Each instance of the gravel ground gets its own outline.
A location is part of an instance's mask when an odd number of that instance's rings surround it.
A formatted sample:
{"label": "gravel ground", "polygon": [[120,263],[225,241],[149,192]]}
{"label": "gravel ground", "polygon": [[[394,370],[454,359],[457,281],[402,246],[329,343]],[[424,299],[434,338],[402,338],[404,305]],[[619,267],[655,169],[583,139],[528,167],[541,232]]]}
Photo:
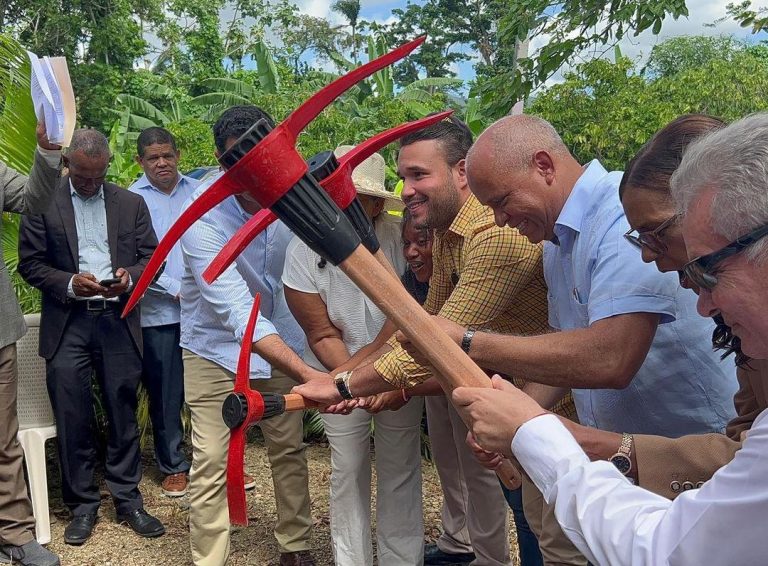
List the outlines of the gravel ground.
{"label": "gravel ground", "polygon": [[[115,512],[105,488],[102,483],[103,504],[99,512],[99,519],[91,539],[81,547],[70,546],[63,543],[63,531],[69,519],[60,497],[60,485],[55,454],[48,455],[52,541],[49,548],[61,556],[62,564],[68,566],[106,566],[183,565],[192,564],[188,541],[187,513],[188,497],[168,498],[163,496],[160,487],[161,475],[152,463],[151,448],[144,450],[144,476],[140,485],[146,508],[166,525],[166,534],[156,539],[144,539],[134,534],[129,527],[115,524]],[[271,476],[264,446],[256,433],[247,446],[247,470],[257,481],[257,489],[248,492],[249,524],[248,528],[236,528],[232,535],[232,551],[229,566],[265,566],[277,563],[278,550],[271,532],[276,517]],[[308,448],[310,487],[314,525],[312,537],[313,553],[319,565],[333,565],[330,544],[328,502],[330,467],[328,445],[311,444]],[[423,460],[423,501],[425,529],[425,540],[432,541],[439,537],[441,492],[435,468],[430,462]],[[515,532],[511,527],[510,536],[515,549]]]}

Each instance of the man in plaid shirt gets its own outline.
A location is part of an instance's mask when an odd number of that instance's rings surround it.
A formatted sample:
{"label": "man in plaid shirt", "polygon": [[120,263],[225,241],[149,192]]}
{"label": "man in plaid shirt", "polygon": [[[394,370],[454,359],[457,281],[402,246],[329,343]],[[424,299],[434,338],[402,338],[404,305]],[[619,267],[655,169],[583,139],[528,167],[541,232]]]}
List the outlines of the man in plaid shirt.
{"label": "man in plaid shirt", "polygon": [[[433,273],[424,308],[430,313],[470,328],[508,334],[534,335],[548,332],[546,284],[544,280],[541,245],[531,243],[516,230],[496,226],[492,211],[479,203],[469,190],[465,169],[465,156],[472,144],[472,134],[462,121],[451,118],[400,139],[398,173],[404,181],[402,196],[417,226],[434,230]],[[442,514],[444,531],[436,545],[429,545],[425,553],[425,564],[464,563],[474,559],[473,565],[511,565],[507,536],[507,509],[496,477],[477,463],[465,443],[467,429],[434,380],[430,380],[432,368],[416,362],[393,337],[375,362],[355,369],[346,381],[350,393],[357,397],[394,389],[407,389],[409,394],[432,394],[426,399],[431,443],[445,497]],[[342,400],[338,388],[332,380],[317,380],[294,390],[307,397],[332,405]],[[568,396],[555,407],[556,412],[569,417],[576,415]],[[527,387],[522,380],[515,380],[517,386]]]}

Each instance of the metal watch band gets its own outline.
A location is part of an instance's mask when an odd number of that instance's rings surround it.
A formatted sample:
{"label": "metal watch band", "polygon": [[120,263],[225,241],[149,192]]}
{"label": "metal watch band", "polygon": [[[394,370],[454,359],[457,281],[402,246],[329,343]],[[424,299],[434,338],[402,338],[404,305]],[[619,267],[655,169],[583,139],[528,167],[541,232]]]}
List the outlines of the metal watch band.
{"label": "metal watch band", "polygon": [[461,343],[461,347],[464,352],[468,354],[471,346],[472,339],[476,331],[472,329],[467,329],[464,334]]}

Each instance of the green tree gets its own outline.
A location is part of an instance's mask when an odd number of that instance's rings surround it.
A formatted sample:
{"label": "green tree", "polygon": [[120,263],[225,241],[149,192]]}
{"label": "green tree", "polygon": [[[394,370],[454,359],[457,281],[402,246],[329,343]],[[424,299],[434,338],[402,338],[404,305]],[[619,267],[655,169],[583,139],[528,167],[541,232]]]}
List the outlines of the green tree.
{"label": "green tree", "polygon": [[[688,67],[667,76],[643,75],[629,59],[621,58],[615,62],[599,58],[578,66],[566,76],[564,81],[545,90],[534,99],[529,108],[530,113],[540,115],[552,123],[577,158],[583,163],[598,157],[608,168],[622,169],[643,144],[659,129],[676,117],[688,113],[707,113],[730,121],[753,112],[768,109],[768,61],[761,50],[742,45],[732,53],[724,53],[722,58],[711,59],[699,66]],[[664,53],[669,47],[666,41],[657,47]]]}
{"label": "green tree", "polygon": [[[574,56],[590,49],[606,49],[627,35],[637,35],[647,29],[658,35],[666,16],[676,18],[689,15],[685,0],[645,0],[641,2],[630,0],[566,0],[558,3],[547,0],[523,0],[513,3],[496,0],[502,15],[497,23],[496,40],[507,48],[503,63],[496,66],[492,75],[478,83],[477,93],[481,98],[485,113],[491,117],[499,117],[509,112],[516,101],[526,98],[533,89],[541,85]],[[517,59],[511,49],[517,42],[546,37],[547,43],[529,57]]]}
{"label": "green tree", "polygon": [[351,35],[352,57],[355,64],[358,64],[358,44],[357,29],[361,6],[360,0],[336,0],[331,6],[332,10],[344,16],[348,22],[351,29]]}

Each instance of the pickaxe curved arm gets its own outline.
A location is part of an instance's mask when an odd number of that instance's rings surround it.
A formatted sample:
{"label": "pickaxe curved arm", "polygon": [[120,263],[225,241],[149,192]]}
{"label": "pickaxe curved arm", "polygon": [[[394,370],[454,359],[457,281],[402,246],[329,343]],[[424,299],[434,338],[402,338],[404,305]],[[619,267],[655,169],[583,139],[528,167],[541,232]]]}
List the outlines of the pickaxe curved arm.
{"label": "pickaxe curved arm", "polygon": [[[453,111],[449,110],[391,128],[361,143],[339,158],[337,168],[319,182],[339,208],[345,211],[356,198],[356,191],[351,177],[353,169],[377,151],[407,134],[438,122],[450,116]],[[254,238],[278,218],[270,210],[263,209],[251,217],[227,243],[217,255],[203,274],[204,281],[211,284],[230,266]]]}
{"label": "pickaxe curved arm", "polygon": [[260,307],[260,295],[256,294],[241,346],[233,393],[226,398],[222,408],[222,416],[227,426],[231,429],[227,460],[227,494],[230,522],[234,524],[247,525],[247,508],[244,485],[244,467],[246,436],[247,429],[261,420],[282,414],[286,411],[297,410],[318,406],[313,403],[307,403],[302,396],[294,394],[282,395],[275,393],[261,393],[250,388],[250,371],[251,347]]}
{"label": "pickaxe curved arm", "polygon": [[[298,108],[264,138],[252,145],[245,143],[236,144],[239,151],[246,154],[224,154],[220,160],[227,172],[220,178],[180,216],[161,241],[140,278],[136,283],[123,312],[123,318],[136,306],[175,244],[186,230],[205,213],[228,197],[243,191],[243,187],[259,193],[266,204],[264,208],[277,201],[303,176],[307,169],[306,163],[295,148],[295,142],[300,131],[334,100],[357,83],[383,68],[405,57],[425,41],[427,36],[422,36],[364,65],[337,79],[319,91]],[[241,139],[248,137],[248,132]]]}

